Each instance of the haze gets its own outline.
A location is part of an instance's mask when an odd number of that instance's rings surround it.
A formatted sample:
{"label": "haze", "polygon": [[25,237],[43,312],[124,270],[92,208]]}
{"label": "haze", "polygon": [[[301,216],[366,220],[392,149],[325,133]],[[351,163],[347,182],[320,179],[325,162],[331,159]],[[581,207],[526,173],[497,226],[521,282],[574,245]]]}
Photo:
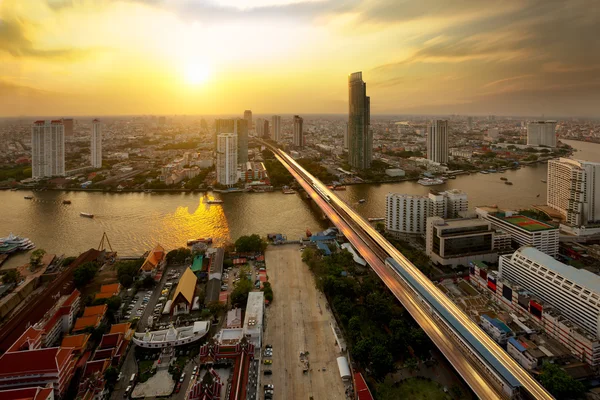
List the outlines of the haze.
{"label": "haze", "polygon": [[194,1],[190,0],[104,1],[68,0],[3,0],[0,5],[0,116],[139,114],[238,114],[249,108],[258,113],[347,113],[347,74],[361,70],[368,87],[374,114],[393,113],[600,116],[600,41],[598,35],[600,8],[588,0],[508,2],[471,0],[461,1],[435,0],[333,0],[329,1],[239,0]]}

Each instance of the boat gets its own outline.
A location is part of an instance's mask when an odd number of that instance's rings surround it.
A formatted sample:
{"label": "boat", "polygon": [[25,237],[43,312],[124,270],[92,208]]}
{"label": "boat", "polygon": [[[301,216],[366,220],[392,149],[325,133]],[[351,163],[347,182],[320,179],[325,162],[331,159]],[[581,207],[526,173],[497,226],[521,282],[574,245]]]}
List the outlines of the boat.
{"label": "boat", "polygon": [[498,171],[495,169],[488,169],[488,172],[491,173],[495,173]]}
{"label": "boat", "polygon": [[542,183],[547,183],[547,181],[545,180],[541,180]]}
{"label": "boat", "polygon": [[424,186],[429,186],[440,185],[444,183],[445,182],[441,179],[433,178],[424,178],[420,179],[416,182]]}
{"label": "boat", "polygon": [[186,244],[189,246],[191,246],[198,243],[202,243],[211,244],[213,240],[211,239],[213,238],[210,237],[206,238],[189,239]]}
{"label": "boat", "polygon": [[208,333],[210,326],[210,321],[195,321],[193,325],[176,328],[171,324],[168,329],[153,331],[148,330],[144,333],[134,333],[133,342],[138,346],[145,348],[150,348],[154,349],[171,347],[189,344],[197,341],[203,338]]}
{"label": "boat", "polygon": [[338,191],[342,191],[346,190],[346,186],[341,185],[339,186],[333,186],[333,190]]}
{"label": "boat", "polygon": [[447,178],[449,179],[456,179],[456,176],[452,175]]}
{"label": "boat", "polygon": [[71,204],[71,201],[69,200],[63,200],[62,204],[68,205],[66,204]]}
{"label": "boat", "polygon": [[19,189],[15,187],[10,189],[12,191],[16,191]]}
{"label": "boat", "polygon": [[24,199],[29,200],[33,199],[33,196],[24,196]]}
{"label": "boat", "polygon": [[483,170],[479,172],[482,174],[488,174],[490,173],[486,170]]}
{"label": "boat", "polygon": [[357,202],[361,204],[366,202],[366,199],[361,199]]}
{"label": "boat", "polygon": [[501,177],[500,179],[504,181],[505,181],[509,180],[505,177]]}
{"label": "boat", "polygon": [[507,185],[513,185],[513,183],[509,181],[508,181],[503,182]]}
{"label": "boat", "polygon": [[208,200],[207,199],[206,204],[222,204],[223,202],[223,200],[217,199],[211,199],[213,200]]}
{"label": "boat", "polygon": [[80,212],[80,216],[88,218],[94,218],[94,214],[82,212]]}
{"label": "boat", "polygon": [[380,217],[372,217],[367,219],[369,220],[367,221],[372,222],[382,221],[386,218]]}
{"label": "boat", "polygon": [[295,194],[296,192],[296,191],[292,189],[288,186],[283,186],[282,189],[283,194]]}
{"label": "boat", "polygon": [[10,233],[8,237],[4,238],[0,238],[0,254],[7,254],[12,253],[18,251],[24,251],[32,249],[36,246],[30,239],[21,237],[12,233]]}

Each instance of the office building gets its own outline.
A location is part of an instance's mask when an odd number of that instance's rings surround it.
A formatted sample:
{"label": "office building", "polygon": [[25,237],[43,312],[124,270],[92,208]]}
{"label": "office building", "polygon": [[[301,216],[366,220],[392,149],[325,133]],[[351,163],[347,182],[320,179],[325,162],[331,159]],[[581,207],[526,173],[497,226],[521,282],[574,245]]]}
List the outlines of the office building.
{"label": "office building", "polygon": [[559,241],[559,228],[549,224],[515,212],[509,211],[501,211],[496,208],[490,207],[478,207],[474,210],[481,218],[491,222],[494,228],[510,234],[514,247],[527,246],[532,246],[554,258],[558,253]]}
{"label": "office building", "polygon": [[102,128],[99,120],[94,119],[92,123],[91,148],[91,166],[94,168],[102,168]]}
{"label": "office building", "polygon": [[259,117],[256,121],[256,136],[262,138],[268,138],[269,136],[269,121],[265,119]]}
{"label": "office building", "polygon": [[[547,205],[560,212],[564,219],[565,224],[575,228],[579,228],[589,225],[597,225],[600,220],[600,196],[595,196],[600,193],[600,163],[563,158],[548,161],[547,190]],[[585,235],[585,229],[580,229],[581,233]],[[589,233],[596,233],[591,229]]]}
{"label": "office building", "polygon": [[428,197],[424,196],[389,193],[386,197],[386,229],[388,233],[397,237],[408,234],[424,234],[426,227],[426,220],[428,215],[429,201]]}
{"label": "office building", "polygon": [[64,176],[65,172],[65,159],[64,126],[61,120],[57,120],[47,121],[39,120],[33,124],[32,131],[32,178],[42,178],[56,176]]}
{"label": "office building", "polygon": [[253,126],[252,111],[250,110],[245,110],[244,113],[244,120],[248,121],[247,122],[247,128],[248,130],[252,130]]}
{"label": "office building", "polygon": [[[600,338],[600,276],[583,269],[578,269],[562,263],[532,247],[524,246],[519,249],[510,256],[501,256],[499,264],[499,276],[522,287],[541,300],[557,309],[568,319],[582,328],[595,338]],[[537,304],[537,312],[531,311],[539,320],[544,318],[542,305]]]}
{"label": "office building", "polygon": [[217,180],[219,184],[229,186],[236,184],[238,180],[237,175],[237,162],[238,156],[237,137],[237,133],[222,133],[217,136],[217,161],[216,165],[217,173]]}
{"label": "office building", "polygon": [[478,218],[452,219],[445,219],[435,216],[427,218],[426,237],[426,254],[434,263],[446,266],[468,265],[469,261],[478,261],[497,262],[498,255],[494,248],[494,231],[489,222]]}
{"label": "office building", "polygon": [[64,118],[63,117],[62,122],[64,126],[65,137],[72,137],[74,134],[74,120],[71,118]]}
{"label": "office building", "polygon": [[348,81],[349,91],[349,109],[348,132],[348,162],[353,168],[362,169],[367,169],[371,167],[373,141],[372,132],[370,128],[370,98],[366,94],[366,84],[362,79],[362,72],[357,72],[349,75]]}
{"label": "office building", "polygon": [[527,123],[527,145],[535,146],[539,146],[556,147],[556,121],[535,121]]}
{"label": "office building", "polygon": [[293,145],[300,148],[304,146],[303,120],[304,119],[297,115],[296,114],[293,118]]}
{"label": "office building", "polygon": [[473,117],[469,116],[467,119],[468,130],[469,132],[473,130]]}
{"label": "office building", "polygon": [[271,128],[272,132],[271,137],[274,141],[279,142],[281,139],[281,117],[276,115],[275,115],[273,116],[272,117],[271,124]]}
{"label": "office building", "polygon": [[449,148],[448,143],[448,120],[435,120],[429,125],[427,133],[427,158],[432,161],[442,164],[446,164],[448,161]]}

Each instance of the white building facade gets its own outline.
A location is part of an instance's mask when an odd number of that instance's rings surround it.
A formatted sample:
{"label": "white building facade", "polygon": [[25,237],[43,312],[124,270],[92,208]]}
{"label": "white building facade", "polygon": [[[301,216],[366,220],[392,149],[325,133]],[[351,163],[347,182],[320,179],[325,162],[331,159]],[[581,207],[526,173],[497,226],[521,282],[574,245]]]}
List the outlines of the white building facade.
{"label": "white building facade", "polygon": [[446,164],[448,161],[449,148],[448,143],[448,120],[435,120],[429,125],[427,135],[427,157],[428,159],[441,164]]}
{"label": "white building facade", "polygon": [[91,148],[91,166],[94,168],[102,168],[102,127],[100,121],[95,118],[92,123]]}
{"label": "white building facade", "polygon": [[398,235],[407,234],[424,234],[426,227],[426,221],[429,211],[429,197],[423,196],[400,194],[395,194],[389,193],[386,198],[386,229],[389,233]]}
{"label": "white building facade", "polygon": [[541,146],[556,147],[556,121],[535,121],[527,123],[527,145],[536,146]]}
{"label": "white building facade", "polygon": [[238,180],[237,161],[238,157],[237,138],[237,133],[222,133],[217,136],[217,180],[219,184],[229,186],[236,184]]}
{"label": "white building facade", "polygon": [[272,118],[271,122],[272,128],[272,139],[278,143],[281,139],[281,117],[277,115],[273,115]]}
{"label": "white building facade", "polygon": [[41,120],[37,120],[33,125],[32,130],[32,178],[42,178],[56,176],[65,176],[65,155],[64,126],[61,120],[53,120],[49,122]]}

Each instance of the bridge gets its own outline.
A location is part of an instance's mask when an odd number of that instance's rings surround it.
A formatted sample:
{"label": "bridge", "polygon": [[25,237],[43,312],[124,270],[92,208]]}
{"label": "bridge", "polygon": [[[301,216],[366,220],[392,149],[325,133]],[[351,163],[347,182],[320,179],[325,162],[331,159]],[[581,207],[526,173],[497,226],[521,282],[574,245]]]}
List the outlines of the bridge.
{"label": "bridge", "polygon": [[261,141],[287,169],[330,220],[345,236],[425,332],[479,398],[484,399],[549,399],[553,398],[540,384],[484,332],[401,253],[392,245],[363,218],[340,199],[321,182],[310,174],[285,152],[268,143]]}

